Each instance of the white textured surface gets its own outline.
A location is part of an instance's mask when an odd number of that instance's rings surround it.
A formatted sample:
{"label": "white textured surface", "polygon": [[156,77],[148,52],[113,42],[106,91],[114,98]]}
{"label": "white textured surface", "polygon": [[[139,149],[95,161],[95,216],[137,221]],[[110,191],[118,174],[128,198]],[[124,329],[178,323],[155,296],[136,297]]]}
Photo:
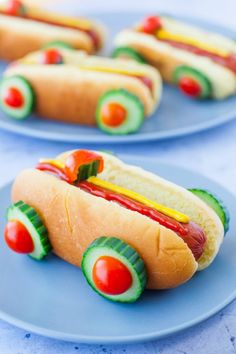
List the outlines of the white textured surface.
{"label": "white textured surface", "polygon": [[[102,353],[115,354],[119,353],[182,354],[231,354],[236,353],[236,303],[233,303],[220,313],[204,323],[176,336],[149,343],[127,346],[91,346],[62,342],[45,338],[31,334],[0,321],[0,354],[74,354],[78,353],[87,354],[91,353],[98,354]],[[109,149],[121,153],[138,154],[148,156],[154,156],[166,162],[172,162],[199,171],[221,183],[236,194],[236,121],[217,129],[192,136],[169,141],[131,146],[118,147]],[[137,0],[110,2],[106,0],[86,0],[78,2],[77,6],[82,10],[91,11],[99,10],[124,9],[128,10],[144,8],[146,12],[153,10],[171,11],[180,14],[184,14],[212,20],[236,28],[235,20],[236,0],[228,0],[223,2],[218,0],[167,0],[160,2],[156,0],[137,1]],[[42,156],[53,156],[64,150],[80,147],[72,144],[53,143],[29,139],[0,131],[0,186],[12,179],[22,168],[34,165],[38,158]],[[75,6],[75,0],[65,0],[68,12],[70,2]],[[58,8],[63,8],[62,1],[58,1]]]}

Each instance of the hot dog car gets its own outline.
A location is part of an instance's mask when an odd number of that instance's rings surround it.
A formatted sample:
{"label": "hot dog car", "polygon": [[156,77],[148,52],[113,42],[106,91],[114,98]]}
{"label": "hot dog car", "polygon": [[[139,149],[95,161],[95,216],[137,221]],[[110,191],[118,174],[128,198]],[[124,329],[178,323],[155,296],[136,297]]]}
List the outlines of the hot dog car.
{"label": "hot dog car", "polygon": [[229,218],[226,209],[218,199],[210,193],[201,189],[188,190],[138,167],[127,165],[112,155],[85,150],[75,150],[63,154],[53,159],[41,159],[35,169],[24,170],[15,180],[12,190],[12,198],[13,204],[9,207],[7,215],[8,222],[5,229],[5,240],[10,248],[19,253],[27,254],[38,260],[44,258],[52,249],[55,254],[73,265],[81,267],[88,282],[99,294],[113,301],[130,302],[136,301],[146,287],[150,289],[167,289],[177,287],[190,279],[197,270],[202,270],[209,266],[219,251],[223,238],[229,227]]}
{"label": "hot dog car", "polygon": [[168,16],[151,16],[144,19],[145,20],[130,29],[126,29],[119,33],[115,40],[115,44],[116,48],[113,54],[114,57],[121,57],[130,58],[149,63],[158,68],[162,76],[167,82],[178,86],[181,91],[188,96],[194,98],[207,99],[205,98],[223,99],[236,93],[236,44],[234,40],[219,34],[209,32],[177,20]]}
{"label": "hot dog car", "polygon": [[0,4],[0,58],[9,61],[16,60],[33,51],[39,50],[44,46],[51,42],[61,42],[65,45],[77,49],[82,49],[90,53],[97,52],[103,45],[105,34],[103,26],[97,23],[84,18],[79,18],[56,14],[37,8],[26,5],[19,0],[9,0]]}
{"label": "hot dog car", "polygon": [[78,124],[97,125],[104,131],[111,134],[125,134],[137,131],[142,124],[144,118],[152,114],[160,102],[162,86],[161,78],[157,70],[149,66],[122,60],[90,56],[84,52],[61,48],[50,48],[29,55],[15,63],[11,64],[5,73],[0,85],[0,105],[5,113],[17,119],[24,119],[34,111],[41,117]]}

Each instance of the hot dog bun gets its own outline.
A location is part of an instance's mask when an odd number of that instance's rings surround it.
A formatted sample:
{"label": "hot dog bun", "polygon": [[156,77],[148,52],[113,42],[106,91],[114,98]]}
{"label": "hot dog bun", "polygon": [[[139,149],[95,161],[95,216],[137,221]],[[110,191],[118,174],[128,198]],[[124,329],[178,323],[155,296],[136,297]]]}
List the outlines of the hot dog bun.
{"label": "hot dog bun", "polygon": [[[42,117],[69,122],[91,125],[95,125],[95,113],[98,101],[102,94],[110,90],[123,88],[137,96],[144,105],[145,115],[148,116],[152,113],[160,102],[161,90],[161,80],[159,75],[156,70],[148,67],[142,67],[142,71],[148,75],[152,72],[153,82],[155,81],[156,88],[154,90],[155,94],[152,94],[148,87],[135,77],[109,72],[99,72],[81,69],[75,65],[29,65],[20,63],[8,69],[4,76],[19,75],[27,79],[33,88],[36,98],[36,112]],[[125,65],[129,71],[130,63],[122,61],[122,69]],[[119,61],[115,61],[116,66],[119,67]],[[140,65],[135,65],[140,68]]]}
{"label": "hot dog bun", "polygon": [[[82,70],[90,70],[95,73],[100,72],[118,74],[127,73],[132,76],[140,76],[142,75],[148,78],[152,81],[152,95],[155,101],[159,102],[161,96],[162,86],[162,82],[161,77],[158,71],[154,68],[149,65],[132,62],[122,59],[113,59],[104,57],[100,57],[91,55],[87,55],[85,51],[77,51],[60,48],[60,54],[62,55],[64,64],[71,65],[79,66]],[[42,50],[27,55],[18,62],[24,64],[34,64],[34,65],[38,63],[43,52]]]}
{"label": "hot dog bun", "polygon": [[[195,68],[204,74],[208,78],[212,85],[212,97],[216,99],[222,99],[235,93],[236,89],[236,78],[234,72],[206,57],[204,57],[176,48],[165,42],[158,40],[158,38],[135,30],[136,29],[125,29],[116,36],[115,41],[115,46],[119,47],[126,46],[136,49],[148,62],[159,70],[162,76],[167,82],[172,83],[173,81],[173,73],[176,67],[180,65],[186,65]],[[161,17],[163,28],[179,35],[182,34],[186,37],[192,38],[213,47],[231,51],[232,53],[236,53],[236,44],[231,40],[222,36],[213,34],[209,34],[197,28],[183,24],[182,23],[166,17]]]}
{"label": "hot dog bun", "polygon": [[[90,53],[94,53],[103,46],[105,35],[105,31],[102,25],[98,23],[88,21],[91,27],[91,30],[95,31],[97,36],[99,39],[99,47],[95,48],[91,37],[84,31],[74,28],[69,28],[35,21],[35,20],[27,19],[0,14],[0,58],[6,60],[10,61],[18,59],[30,52],[41,49],[43,45],[53,41],[61,41],[67,43],[76,49],[82,49]],[[33,8],[27,7],[27,12],[30,16],[32,14],[37,17],[41,17],[42,19],[56,21],[59,19],[63,24],[63,20],[76,22],[76,18],[72,18],[59,15],[51,14],[45,11]],[[80,21],[86,21],[88,20],[82,19]]]}
{"label": "hot dog bun", "polygon": [[68,262],[80,267],[83,253],[90,243],[95,239],[101,236],[115,236],[127,242],[137,250],[146,264],[148,276],[148,288],[157,289],[173,288],[185,282],[192,277],[197,268],[197,264],[190,250],[183,240],[172,231],[163,227],[147,217],[124,208],[115,203],[109,202],[104,199],[95,197],[44,172],[36,170],[25,170],[15,180],[12,191],[12,198],[14,202],[22,200],[35,208],[44,222],[49,234],[50,241],[56,254]]}
{"label": "hot dog bun", "polygon": [[[98,176],[104,180],[136,192],[152,200],[188,215],[192,221],[199,225],[203,230],[207,238],[207,242],[202,256],[198,261],[198,269],[201,270],[209,266],[214,259],[218,252],[224,236],[224,231],[223,226],[219,218],[213,210],[205,203],[186,189],[156,175],[137,167],[123,163],[122,161],[111,155],[98,152],[103,156],[105,163],[105,170]],[[59,156],[60,160],[64,161],[68,153],[66,153]]]}

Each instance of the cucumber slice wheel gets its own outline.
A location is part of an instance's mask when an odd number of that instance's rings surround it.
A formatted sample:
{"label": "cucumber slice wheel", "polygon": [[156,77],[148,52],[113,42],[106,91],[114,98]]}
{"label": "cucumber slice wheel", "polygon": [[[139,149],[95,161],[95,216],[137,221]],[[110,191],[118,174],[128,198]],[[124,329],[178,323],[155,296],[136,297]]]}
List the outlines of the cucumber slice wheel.
{"label": "cucumber slice wheel", "polygon": [[37,260],[40,260],[46,256],[50,252],[52,248],[49,241],[48,236],[47,230],[38,214],[35,209],[30,206],[22,201],[19,201],[8,208],[7,215],[7,220],[9,221],[16,220],[23,224],[26,228],[30,234],[32,238],[34,246],[34,251],[28,255]]}
{"label": "cucumber slice wheel", "polygon": [[138,97],[126,90],[122,89],[112,90],[106,92],[99,100],[96,112],[96,118],[97,124],[101,130],[109,134],[118,135],[124,135],[136,132],[141,126],[143,122],[144,118],[144,107],[142,103]]}
{"label": "cucumber slice wheel", "polygon": [[229,229],[229,224],[230,218],[229,213],[227,209],[224,205],[222,201],[219,200],[219,199],[209,192],[205,190],[199,189],[189,189],[191,192],[201,199],[210,207],[214,210],[219,217],[224,227],[224,229],[225,235]]}
{"label": "cucumber slice wheel", "polygon": [[10,116],[16,119],[21,120],[27,118],[32,112],[34,105],[35,101],[34,92],[30,84],[27,80],[20,76],[10,76],[12,77],[3,78],[0,83],[0,105],[3,111]]}
{"label": "cucumber slice wheel", "polygon": [[[143,292],[147,282],[147,277],[144,263],[140,256],[133,248],[123,241],[114,237],[101,237],[97,239],[88,247],[83,256],[82,263],[82,270],[85,277],[90,286],[98,293],[109,300],[120,302],[134,302],[140,297]],[[109,259],[114,259],[121,263],[129,273],[131,276],[131,284],[124,292],[117,294],[113,294],[102,291],[98,284],[96,282],[94,270],[98,263],[97,263],[103,257],[109,257]],[[115,282],[116,285],[125,280],[121,277],[121,273],[115,273],[114,268],[111,276]],[[108,275],[108,280],[109,275],[105,268],[105,271]]]}
{"label": "cucumber slice wheel", "polygon": [[65,42],[61,41],[57,40],[59,41],[52,41],[43,45],[42,49],[49,49],[53,48],[54,50],[54,48],[63,49],[69,49],[73,50],[74,48],[69,44]]}
{"label": "cucumber slice wheel", "polygon": [[118,47],[113,51],[112,56],[114,58],[131,59],[136,61],[140,63],[146,63],[146,61],[142,55],[138,53],[139,52],[134,49],[129,47]]}
{"label": "cucumber slice wheel", "polygon": [[196,69],[186,66],[182,65],[184,66],[178,66],[175,70],[173,74],[173,82],[177,85],[178,85],[182,92],[185,94],[194,98],[205,99],[210,97],[212,92],[212,87],[210,82],[208,78],[202,73]]}

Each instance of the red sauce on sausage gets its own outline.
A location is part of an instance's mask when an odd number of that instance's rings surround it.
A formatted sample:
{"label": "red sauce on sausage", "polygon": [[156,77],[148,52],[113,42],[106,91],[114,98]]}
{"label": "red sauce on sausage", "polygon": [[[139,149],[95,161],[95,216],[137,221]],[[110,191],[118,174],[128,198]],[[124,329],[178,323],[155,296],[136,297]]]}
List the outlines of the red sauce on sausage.
{"label": "red sauce on sausage", "polygon": [[197,55],[210,58],[211,59],[215,62],[229,69],[235,73],[236,73],[236,54],[232,53],[225,57],[222,56],[197,47],[186,43],[178,42],[173,40],[161,39],[158,38],[160,41],[168,43],[172,46],[178,48],[178,49],[182,49]]}
{"label": "red sauce on sausage", "polygon": [[205,235],[203,231],[196,223],[190,222],[185,224],[181,223],[170,217],[165,215],[150,207],[144,205],[132,199],[125,196],[95,185],[86,181],[82,181],[77,184],[78,187],[87,192],[95,196],[103,198],[109,201],[117,202],[122,206],[130,210],[132,210],[146,216],[164,226],[174,231],[181,237],[191,250],[196,260],[200,258],[203,252],[206,241]]}

